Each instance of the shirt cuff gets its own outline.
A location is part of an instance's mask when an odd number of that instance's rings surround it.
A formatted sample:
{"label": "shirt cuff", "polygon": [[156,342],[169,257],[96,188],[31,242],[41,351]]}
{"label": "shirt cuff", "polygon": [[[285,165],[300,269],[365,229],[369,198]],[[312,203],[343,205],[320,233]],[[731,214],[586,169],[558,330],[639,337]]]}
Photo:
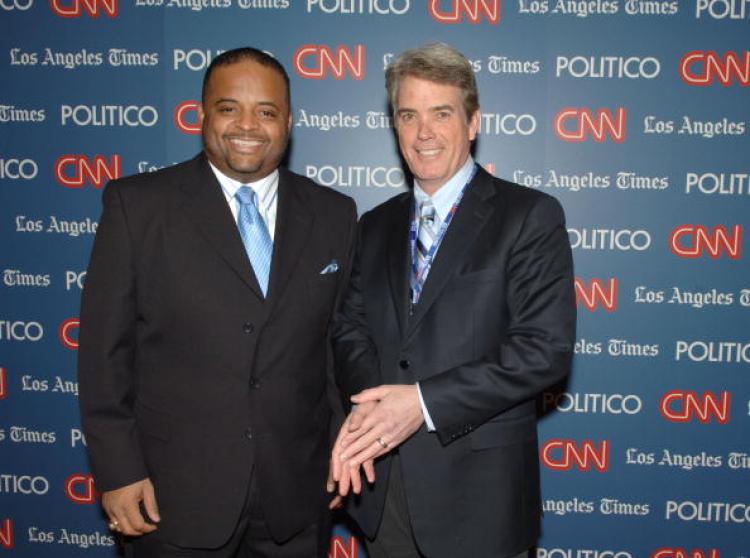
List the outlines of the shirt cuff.
{"label": "shirt cuff", "polygon": [[435,432],[436,429],[424,401],[419,383],[420,382],[416,382],[415,386],[416,385],[418,393],[421,408],[425,421],[428,432]]}

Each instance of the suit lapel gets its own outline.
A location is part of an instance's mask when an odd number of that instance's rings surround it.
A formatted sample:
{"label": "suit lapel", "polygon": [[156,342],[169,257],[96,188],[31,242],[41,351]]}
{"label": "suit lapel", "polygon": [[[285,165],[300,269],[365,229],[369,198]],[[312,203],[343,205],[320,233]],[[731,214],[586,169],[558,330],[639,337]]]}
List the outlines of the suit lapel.
{"label": "suit lapel", "polygon": [[270,303],[269,313],[281,298],[288,284],[296,265],[300,260],[306,245],[311,236],[311,231],[314,221],[314,215],[307,200],[307,193],[303,185],[295,185],[293,175],[280,167],[279,172],[278,200],[275,236],[268,295]]}
{"label": "suit lapel", "polygon": [[464,261],[472,243],[476,240],[482,228],[494,210],[492,205],[484,202],[497,192],[492,182],[491,176],[479,167],[475,177],[467,189],[455,215],[438,249],[436,256],[423,287],[422,293],[409,322],[407,336],[412,337],[420,322],[450,279]]}
{"label": "suit lapel", "polygon": [[404,196],[398,201],[395,212],[384,234],[388,235],[388,273],[390,288],[399,322],[400,331],[403,335],[407,328],[410,303],[409,294],[409,285],[411,270],[411,256],[409,252],[409,234],[411,211],[413,196]]}
{"label": "suit lapel", "polygon": [[249,261],[230,209],[220,186],[204,155],[202,154],[192,160],[194,165],[180,185],[183,197],[183,208],[202,235],[223,259],[259,298],[263,297]]}

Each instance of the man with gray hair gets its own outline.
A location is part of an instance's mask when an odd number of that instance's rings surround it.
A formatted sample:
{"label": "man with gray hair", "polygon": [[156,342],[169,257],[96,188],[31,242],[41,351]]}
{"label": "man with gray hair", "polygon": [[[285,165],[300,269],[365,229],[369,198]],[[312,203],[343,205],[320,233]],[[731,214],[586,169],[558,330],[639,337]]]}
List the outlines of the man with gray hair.
{"label": "man with gray hair", "polygon": [[[391,199],[361,217],[353,275],[333,328],[338,384],[355,405],[341,429],[331,459],[341,495],[354,491],[348,508],[370,540],[368,548],[371,558],[485,556],[499,558],[525,554],[538,537],[541,514],[535,400],[540,392],[564,378],[570,368],[575,332],[575,308],[571,254],[562,209],[553,197],[493,177],[475,163],[470,153],[480,122],[478,94],[472,67],[463,55],[445,44],[432,44],[401,54],[386,71],[386,82],[401,152],[414,178],[414,189]],[[359,480],[363,468],[369,484]]]}

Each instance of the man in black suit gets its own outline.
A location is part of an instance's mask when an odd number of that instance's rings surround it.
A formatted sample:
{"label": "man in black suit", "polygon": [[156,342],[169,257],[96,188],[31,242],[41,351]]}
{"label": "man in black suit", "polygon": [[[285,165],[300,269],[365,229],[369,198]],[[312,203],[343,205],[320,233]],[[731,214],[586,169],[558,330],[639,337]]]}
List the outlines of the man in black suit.
{"label": "man in black suit", "polygon": [[328,329],[333,309],[346,280],[357,213],[352,200],[279,167],[292,125],[288,76],[278,61],[257,49],[245,48],[223,53],[212,62],[204,78],[201,115],[204,151],[196,158],[160,171],[112,181],[105,190],[103,213],[95,241],[82,301],[79,359],[80,405],[93,473],[111,528],[129,537],[126,550],[135,557],[170,556],[213,557],[244,556],[302,557],[325,556],[328,539],[326,481],[330,452],[329,428],[334,397]]}
{"label": "man in black suit", "polygon": [[[360,495],[352,497],[349,508],[370,540],[370,558],[393,557],[451,558],[468,556],[501,558],[525,553],[537,539],[541,512],[534,397],[568,373],[573,352],[575,313],[571,254],[560,204],[551,196],[494,178],[474,163],[469,151],[480,121],[477,87],[470,63],[458,51],[441,43],[402,53],[385,72],[401,152],[415,179],[414,190],[391,199],[361,217],[351,281],[333,328],[338,384],[356,405],[346,420],[333,450],[333,468],[342,496],[351,488]],[[360,466],[373,484],[361,486]]]}

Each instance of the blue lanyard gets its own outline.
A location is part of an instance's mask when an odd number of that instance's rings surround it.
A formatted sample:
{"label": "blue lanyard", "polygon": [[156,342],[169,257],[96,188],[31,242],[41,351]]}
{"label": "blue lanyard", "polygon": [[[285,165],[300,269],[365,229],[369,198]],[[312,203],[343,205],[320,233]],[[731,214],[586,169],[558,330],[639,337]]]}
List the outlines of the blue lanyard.
{"label": "blue lanyard", "polygon": [[417,202],[415,196],[413,200],[411,214],[411,222],[409,236],[410,248],[412,263],[412,273],[419,288],[412,291],[412,304],[416,304],[418,300],[421,288],[427,276],[435,257],[437,251],[455,214],[467,188],[473,179],[476,172],[476,166],[474,166],[470,175],[461,190],[458,197],[451,207],[446,218],[442,223],[436,238],[425,257],[425,263],[420,273],[417,264],[417,242],[419,219],[417,212]]}

